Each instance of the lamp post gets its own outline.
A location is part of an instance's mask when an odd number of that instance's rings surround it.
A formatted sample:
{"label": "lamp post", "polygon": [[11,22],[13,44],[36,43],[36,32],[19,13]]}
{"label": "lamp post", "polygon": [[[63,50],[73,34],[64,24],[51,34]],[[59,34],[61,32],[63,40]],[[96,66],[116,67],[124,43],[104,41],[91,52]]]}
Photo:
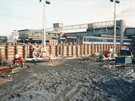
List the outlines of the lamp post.
{"label": "lamp post", "polygon": [[114,3],[114,46],[113,53],[113,57],[115,57],[116,49],[116,3],[120,3],[120,1],[118,0],[109,0]]}
{"label": "lamp post", "polygon": [[[42,43],[44,47],[45,51],[46,49],[46,10],[45,6],[46,4],[50,4],[50,1],[46,0],[43,0],[46,2],[44,2],[43,15],[43,34]],[[39,0],[40,3],[42,0]]]}
{"label": "lamp post", "polygon": [[16,44],[17,44],[17,39],[18,31],[16,30],[12,30],[15,31],[11,34],[13,34],[13,43]]}

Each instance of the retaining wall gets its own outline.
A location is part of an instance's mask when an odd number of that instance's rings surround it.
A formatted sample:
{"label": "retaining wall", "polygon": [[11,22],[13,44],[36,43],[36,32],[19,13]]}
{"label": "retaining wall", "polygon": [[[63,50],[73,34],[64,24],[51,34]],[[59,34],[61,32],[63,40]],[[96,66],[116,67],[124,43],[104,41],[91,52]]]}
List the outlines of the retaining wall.
{"label": "retaining wall", "polygon": [[[92,44],[86,45],[88,44],[80,45],[66,45],[62,44],[64,45],[57,45],[53,46],[49,45],[46,46],[48,52],[54,56],[52,57],[59,57],[57,56],[68,57],[77,57],[89,55],[94,53],[98,53],[100,49],[101,50],[107,50],[111,48],[113,48],[113,44]],[[32,56],[32,49],[35,48],[41,48],[42,46],[40,45],[36,46],[32,44],[27,44],[23,45],[0,45],[0,60],[4,61],[9,59],[13,59],[16,53],[19,53],[17,54],[22,55],[23,58],[28,58]],[[120,52],[119,51],[121,47],[121,45],[116,45],[116,52]]]}

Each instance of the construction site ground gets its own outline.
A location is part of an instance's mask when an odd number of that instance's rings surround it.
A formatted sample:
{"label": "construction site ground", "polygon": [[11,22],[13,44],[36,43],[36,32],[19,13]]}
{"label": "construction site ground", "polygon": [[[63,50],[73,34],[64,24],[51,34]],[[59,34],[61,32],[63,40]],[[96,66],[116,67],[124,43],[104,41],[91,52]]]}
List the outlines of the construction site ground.
{"label": "construction site ground", "polygon": [[99,62],[95,62],[95,60],[92,61],[91,59],[87,58],[81,58],[79,59],[62,59],[54,60],[51,62],[46,61],[44,62],[36,62],[38,63],[29,62],[25,63],[25,65],[29,65],[30,68],[24,68],[17,72],[11,72],[7,74],[5,72],[5,76],[0,78],[0,101],[135,101],[135,67],[131,65],[127,66],[128,67],[120,66],[115,67],[114,65],[114,61]]}

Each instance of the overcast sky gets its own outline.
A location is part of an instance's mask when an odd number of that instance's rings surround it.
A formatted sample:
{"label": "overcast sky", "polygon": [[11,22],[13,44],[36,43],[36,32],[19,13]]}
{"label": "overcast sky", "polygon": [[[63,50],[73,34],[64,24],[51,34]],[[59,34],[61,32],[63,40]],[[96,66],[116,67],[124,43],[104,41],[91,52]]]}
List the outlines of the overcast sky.
{"label": "overcast sky", "polygon": [[[65,25],[69,25],[80,24],[98,22],[113,20],[113,3],[108,0],[50,0],[51,4],[50,5],[46,5],[46,27],[49,28],[53,26],[53,23],[55,23],[59,22],[64,24]],[[13,30],[30,29],[42,29],[43,27],[43,1],[39,4],[39,0],[0,0],[0,35],[10,35]],[[115,5],[117,10],[116,15],[116,19],[118,20],[122,19],[126,21],[126,26],[130,26],[135,27],[135,0],[120,0],[120,4]]]}

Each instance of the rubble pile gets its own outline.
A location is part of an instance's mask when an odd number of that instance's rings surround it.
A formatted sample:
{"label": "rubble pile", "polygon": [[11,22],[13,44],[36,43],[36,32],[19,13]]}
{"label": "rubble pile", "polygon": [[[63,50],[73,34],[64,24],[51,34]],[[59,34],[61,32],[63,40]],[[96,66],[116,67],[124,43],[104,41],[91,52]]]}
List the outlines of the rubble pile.
{"label": "rubble pile", "polygon": [[87,100],[94,101],[134,101],[135,97],[135,78],[134,67],[133,69],[129,68],[123,69],[108,68],[100,67],[99,63],[94,62],[86,61],[81,62],[77,60],[73,60],[75,61],[70,61],[64,64],[57,66],[48,68],[44,70],[40,71],[32,72],[27,79],[23,79],[20,83],[16,84],[16,86],[11,86],[10,90],[4,92],[4,88],[0,90],[4,93],[0,93],[0,99],[2,100],[6,99],[6,101],[69,101],[89,101]]}

